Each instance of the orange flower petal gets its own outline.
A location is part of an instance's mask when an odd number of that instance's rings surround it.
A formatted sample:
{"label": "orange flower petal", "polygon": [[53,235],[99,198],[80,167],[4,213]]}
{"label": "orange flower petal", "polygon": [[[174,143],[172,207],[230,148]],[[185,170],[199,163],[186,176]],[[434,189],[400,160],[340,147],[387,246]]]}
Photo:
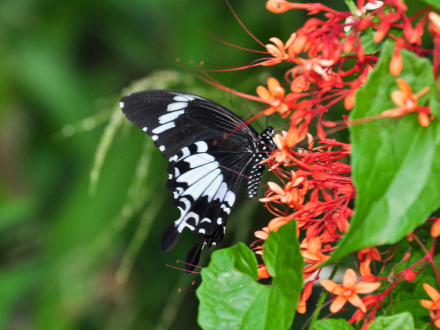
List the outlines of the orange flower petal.
{"label": "orange flower petal", "polygon": [[440,301],[440,293],[434,288],[430,285],[426,283],[423,283],[423,286],[425,290],[431,299],[435,302]]}
{"label": "orange flower petal", "polygon": [[273,100],[272,96],[269,92],[267,88],[263,86],[258,86],[256,89],[256,91],[260,98],[267,102],[271,102]]}
{"label": "orange flower petal", "polygon": [[419,301],[421,302],[420,303],[424,308],[431,309],[433,305],[433,302],[429,300],[423,299]]}
{"label": "orange flower petal", "polygon": [[401,52],[395,52],[391,60],[389,65],[389,69],[390,73],[394,76],[396,76],[400,75],[401,72],[403,67],[403,59],[400,53]]}
{"label": "orange flower petal", "polygon": [[291,35],[285,44],[285,48],[286,48],[290,47],[293,42],[295,41],[296,37],[296,33],[292,33]]}
{"label": "orange flower petal", "polygon": [[368,282],[362,282],[364,283],[359,283],[354,286],[355,292],[358,293],[363,294],[372,292],[378,289],[381,285],[381,283],[377,282],[372,282],[374,283]]}
{"label": "orange flower petal", "polygon": [[264,231],[255,231],[254,236],[261,239],[266,240],[268,236],[268,233]]}
{"label": "orange flower petal", "polygon": [[412,90],[410,86],[407,81],[401,78],[397,78],[399,79],[396,79],[396,83],[397,83],[400,89],[404,94],[404,97],[407,98],[412,96]]}
{"label": "orange flower petal", "polygon": [[333,292],[339,285],[332,281],[328,279],[322,279],[320,283],[325,289],[331,293],[333,293]]}
{"label": "orange flower petal", "polygon": [[356,294],[355,294],[348,298],[348,301],[354,306],[359,308],[362,312],[366,313],[366,307],[361,298]]}
{"label": "orange flower petal", "polygon": [[280,85],[277,79],[272,77],[269,77],[267,81],[267,85],[270,92],[273,94],[277,87],[280,87]]}
{"label": "orange flower petal", "polygon": [[267,270],[266,266],[263,266],[258,269],[258,276],[259,280],[261,278],[269,278],[270,276],[270,275]]}
{"label": "orange flower petal", "polygon": [[286,2],[288,1],[280,0],[269,0],[266,4],[266,9],[274,13],[283,13],[289,10],[290,8],[290,3]]}
{"label": "orange flower petal", "polygon": [[428,127],[430,122],[429,117],[426,113],[423,113],[419,112],[418,117],[419,122],[422,127]]}
{"label": "orange flower petal", "polygon": [[404,92],[403,92],[400,90],[396,90],[391,93],[391,97],[393,101],[396,105],[400,107],[404,107],[406,106],[405,101],[406,98]]}
{"label": "orange flower petal", "polygon": [[436,237],[440,236],[440,218],[438,219],[434,222],[434,223],[431,228],[431,235],[432,237]]}
{"label": "orange flower petal", "polygon": [[285,195],[285,191],[276,183],[274,182],[268,182],[269,189],[276,193],[276,194],[281,195]]}
{"label": "orange flower petal", "polygon": [[275,45],[269,44],[267,44],[266,47],[267,51],[273,56],[279,58],[277,57],[282,57],[284,55],[279,48],[278,49]]}
{"label": "orange flower petal", "polygon": [[344,276],[343,281],[343,283],[342,283],[345,288],[351,288],[355,286],[357,282],[357,276],[354,270],[352,269],[347,269]]}
{"label": "orange flower petal", "polygon": [[343,298],[339,296],[337,297],[336,297],[330,306],[330,311],[333,313],[337,313],[345,304],[347,300],[348,299]]}
{"label": "orange flower petal", "polygon": [[284,218],[286,217],[277,217],[269,222],[268,227],[269,231],[276,231],[283,225],[289,222],[291,220]]}
{"label": "orange flower petal", "polygon": [[306,302],[300,299],[300,300],[297,307],[296,311],[301,314],[304,314],[306,312],[306,308],[307,306]]}
{"label": "orange flower petal", "polygon": [[284,51],[285,47],[283,42],[278,38],[277,37],[273,37],[268,40],[271,41],[280,51]]}
{"label": "orange flower petal", "polygon": [[440,34],[440,16],[434,12],[430,12],[428,15],[430,22],[434,29],[436,33]]}

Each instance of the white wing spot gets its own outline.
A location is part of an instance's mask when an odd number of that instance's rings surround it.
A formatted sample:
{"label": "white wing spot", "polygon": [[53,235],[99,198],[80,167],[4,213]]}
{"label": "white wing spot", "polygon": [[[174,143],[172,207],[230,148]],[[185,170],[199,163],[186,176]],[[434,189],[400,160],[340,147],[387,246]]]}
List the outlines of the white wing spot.
{"label": "white wing spot", "polygon": [[174,122],[171,122],[164,124],[155,128],[152,132],[155,134],[159,134],[167,130],[175,127],[175,126]]}
{"label": "white wing spot", "polygon": [[147,132],[148,128],[149,127],[144,127],[142,130],[145,132]]}
{"label": "white wing spot", "polygon": [[220,199],[218,200],[223,201],[226,194],[228,191],[227,183],[223,182],[215,195],[213,199]]}
{"label": "white wing spot", "polygon": [[219,164],[216,162],[214,157],[206,153],[203,153],[199,154],[195,154],[188,157],[184,160],[190,164],[190,168],[200,167],[201,166],[210,163],[215,164],[216,169],[217,168]]}
{"label": "white wing spot", "polygon": [[169,113],[165,114],[159,117],[159,123],[162,124],[163,124],[174,121],[176,119],[182,114],[184,114],[184,110],[178,110],[180,111],[176,111]]}
{"label": "white wing spot", "polygon": [[[211,174],[212,173],[216,173],[217,176],[221,173],[216,164],[214,163],[210,163],[195,169],[190,170],[185,173],[182,174],[177,181],[180,182],[184,182],[188,184],[189,185],[191,185],[203,178],[203,177]],[[209,182],[213,181],[213,179]]]}
{"label": "white wing spot", "polygon": [[221,209],[223,209],[225,213],[227,213],[229,216],[231,209],[227,207],[223,204],[221,205]]}
{"label": "white wing spot", "polygon": [[[197,181],[189,183],[189,188],[185,190],[184,195],[190,195],[192,196],[194,200],[196,200],[206,191],[208,187],[220,173],[220,169],[219,171],[218,169],[213,171],[206,175],[206,172],[201,175],[197,173],[199,177]],[[177,181],[181,181],[180,179],[185,177],[188,172],[186,173],[181,175],[177,180]],[[192,177],[190,179],[192,181],[196,178]],[[189,172],[192,172],[197,170],[193,170]]]}
{"label": "white wing spot", "polygon": [[187,107],[188,103],[186,102],[176,102],[168,105],[167,110],[168,112],[172,112],[178,110],[185,111],[182,109],[185,109]]}
{"label": "white wing spot", "polygon": [[231,191],[228,191],[226,195],[225,200],[229,205],[231,208],[235,202],[235,198],[236,198],[235,194]]}
{"label": "white wing spot", "polygon": [[208,196],[208,202],[211,202],[216,194],[220,188],[223,181],[223,176],[221,173],[209,186],[205,191],[203,195],[204,196]]}
{"label": "white wing spot", "polygon": [[191,101],[195,99],[195,97],[188,95],[178,94],[180,95],[176,95],[173,99],[176,101]]}
{"label": "white wing spot", "polygon": [[[183,228],[187,227],[192,231],[194,231],[196,226],[198,225],[199,219],[199,215],[194,212],[190,212],[187,214],[186,214],[187,210],[185,210],[183,214],[182,212],[181,218],[183,218],[176,221],[177,224],[177,221],[181,221],[180,222],[177,227],[178,227],[177,230],[181,233],[183,229]],[[187,220],[191,218],[194,218],[195,226],[193,226],[187,223]]]}
{"label": "white wing spot", "polygon": [[121,102],[119,103],[121,110],[124,106],[124,102]]}
{"label": "white wing spot", "polygon": [[162,152],[166,150],[165,147],[166,146],[161,145],[159,148],[160,151]]}
{"label": "white wing spot", "polygon": [[200,153],[204,153],[208,150],[208,146],[206,142],[202,141],[199,141],[194,144],[197,146],[197,152]]}
{"label": "white wing spot", "polygon": [[180,161],[180,160],[185,158],[189,156],[190,155],[190,151],[189,151],[188,147],[185,147],[181,149],[182,155],[179,159],[177,155],[172,157],[174,161],[174,157],[175,157],[175,161]]}

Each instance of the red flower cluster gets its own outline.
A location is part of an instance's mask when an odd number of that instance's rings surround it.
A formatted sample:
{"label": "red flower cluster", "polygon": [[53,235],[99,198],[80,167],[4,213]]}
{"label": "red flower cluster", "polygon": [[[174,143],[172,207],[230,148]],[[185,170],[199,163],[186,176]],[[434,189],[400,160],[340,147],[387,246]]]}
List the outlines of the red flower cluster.
{"label": "red flower cluster", "polygon": [[[264,109],[250,120],[263,115],[277,114],[289,120],[289,128],[273,138],[277,148],[266,161],[280,182],[269,182],[265,197],[260,200],[275,217],[263,230],[254,233],[263,243],[270,232],[295,219],[298,224],[298,235],[301,239],[300,249],[306,265],[303,270],[304,278],[309,279],[301,296],[298,311],[304,314],[313,285],[320,275],[320,267],[330,256],[340,239],[349,227],[349,219],[353,215],[352,202],[356,196],[351,176],[351,168],[347,160],[350,155],[350,144],[342,143],[328,138],[325,128],[339,129],[337,122],[326,120],[325,116],[335,104],[342,103],[347,110],[354,108],[356,91],[364,85],[370,72],[374,69],[379,58],[377,52],[367,52],[362,37],[364,31],[369,31],[372,43],[378,43],[387,38],[394,41],[395,47],[388,71],[395,76],[401,73],[403,66],[401,50],[407,49],[424,56],[428,51],[420,47],[423,34],[429,17],[428,29],[432,34],[435,47],[433,59],[435,71],[440,62],[440,16],[426,8],[411,17],[407,17],[407,7],[402,0],[357,0],[357,8],[349,12],[339,12],[319,3],[298,3],[281,0],[268,0],[265,8],[274,13],[283,13],[289,10],[303,9],[312,14],[323,12],[324,19],[311,18],[285,42],[275,37],[269,39],[271,43],[264,46],[268,56],[240,69],[259,66],[271,66],[285,63],[289,66],[284,75],[284,84],[272,77],[267,80],[267,87],[258,86],[256,90],[257,96],[240,93],[226,88],[208,76],[202,77],[206,81],[239,96],[265,104]],[[374,276],[374,263],[387,261],[393,255],[390,251],[382,252],[390,257],[384,260],[375,246],[359,251],[357,255],[358,269],[364,283],[358,284],[355,270],[348,269],[341,286],[327,279],[321,281],[322,286],[337,296],[329,309],[334,313],[338,312],[347,301],[359,308],[353,315],[351,322],[364,321],[364,327],[374,320],[376,312],[391,290],[402,280],[413,281],[425,263],[432,262],[433,248],[418,262],[395,274],[395,281],[379,295],[369,295],[361,299],[357,294],[365,294],[377,289],[385,279]],[[418,105],[418,99],[429,91],[429,86],[415,93],[404,79],[398,78],[395,84],[400,88],[388,96],[398,106],[368,120],[374,120],[386,117],[398,117],[416,112],[420,125],[427,127],[433,118],[429,106]],[[422,301],[422,305],[431,310],[433,319],[438,325],[438,293],[428,287],[427,291],[434,302]],[[440,235],[440,221],[434,218],[431,236],[436,237]],[[259,270],[259,278],[271,277],[263,263]],[[309,132],[316,127],[317,144]],[[256,248],[258,254],[262,254],[262,245]],[[297,147],[305,141],[307,146]]]}

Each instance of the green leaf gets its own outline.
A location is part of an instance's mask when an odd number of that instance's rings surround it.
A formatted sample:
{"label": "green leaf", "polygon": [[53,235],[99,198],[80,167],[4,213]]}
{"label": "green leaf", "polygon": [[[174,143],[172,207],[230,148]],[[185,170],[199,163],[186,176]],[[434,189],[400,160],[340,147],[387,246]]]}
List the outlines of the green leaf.
{"label": "green leaf", "polygon": [[214,252],[209,267],[202,269],[202,283],[196,292],[200,302],[198,322],[203,329],[227,329],[238,328],[261,329],[287,329],[291,325],[299,299],[303,282],[302,275],[303,261],[299,251],[299,245],[296,234],[296,223],[293,221],[280,228],[277,232],[271,232],[265,243],[264,252],[266,265],[273,279],[272,285],[263,285],[257,282],[257,262],[254,253],[241,243],[236,246]]}
{"label": "green leaf", "polygon": [[[440,206],[440,129],[439,120],[433,120],[428,127],[421,127],[415,113],[402,118],[382,119],[352,126],[350,130],[352,139],[352,161],[353,179],[357,194],[355,213],[351,221],[350,228],[329,262],[362,248],[396,242],[425,222],[427,217]],[[386,42],[380,59],[376,68],[371,74],[367,83],[356,95],[356,106],[351,115],[352,121],[377,115],[388,109],[398,108],[391,99],[391,92],[398,89],[396,78],[390,75],[388,70],[394,47],[392,43]],[[401,54],[404,62],[403,70],[400,76],[409,83],[414,93],[434,84],[431,63],[426,59],[420,58],[410,51],[402,50]],[[418,104],[428,101],[429,95],[425,95]]]}
{"label": "green leaf", "polygon": [[362,45],[364,49],[365,54],[373,54],[380,50],[380,46],[379,44],[374,42],[373,39],[374,34],[372,32],[368,31],[366,33],[361,36],[361,39]]}
{"label": "green leaf", "polygon": [[423,1],[429,5],[435,8],[440,10],[440,4],[438,0],[421,0]]}
{"label": "green leaf", "polygon": [[383,316],[376,318],[374,322],[368,327],[368,330],[414,330],[414,323],[412,315],[408,312],[404,312],[402,313],[386,317]]}
{"label": "green leaf", "polygon": [[[268,238],[265,243],[263,251],[266,266],[269,273],[273,277],[272,289],[270,293],[268,307],[268,321],[273,324],[279,324],[279,330],[290,326],[293,320],[303,284],[303,258],[300,252],[299,242],[297,238],[296,221],[293,221],[281,227],[278,231],[270,233]],[[269,321],[269,316],[274,319]]]}
{"label": "green leaf", "polygon": [[436,118],[440,118],[440,77],[437,77],[436,81],[433,87],[431,88],[430,93],[431,97],[429,103],[430,108],[432,113]]}
{"label": "green leaf", "polygon": [[321,320],[317,322],[313,330],[352,330],[354,329],[346,320],[342,319],[324,319],[326,320]]}

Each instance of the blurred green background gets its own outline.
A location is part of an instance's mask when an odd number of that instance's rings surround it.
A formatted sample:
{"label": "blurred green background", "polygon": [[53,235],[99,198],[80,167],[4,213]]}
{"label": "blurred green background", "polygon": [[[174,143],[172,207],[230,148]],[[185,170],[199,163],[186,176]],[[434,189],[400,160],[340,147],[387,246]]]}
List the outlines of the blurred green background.
{"label": "blurred green background", "polygon": [[[145,135],[119,116],[118,101],[126,87],[136,80],[150,76],[139,84],[145,88],[169,88],[198,93],[225,105],[240,114],[247,115],[256,106],[207,85],[196,78],[175,60],[179,58],[189,65],[203,61],[225,65],[247,65],[260,55],[228,47],[204,32],[202,27],[220,39],[247,48],[263,50],[241,27],[224,1],[169,0],[157,1],[42,1],[3,0],[0,4],[0,267],[0,329],[174,329],[197,328],[197,299],[194,292],[201,278],[166,266],[176,264],[199,239],[190,232],[183,235],[173,252],[165,253],[160,250],[160,238],[165,227],[179,216],[179,212],[172,204],[172,194],[165,189],[167,163]],[[301,21],[292,14],[276,15],[265,11],[265,1],[243,0],[230,3],[249,30],[266,44],[272,35],[286,40]],[[266,224],[270,216],[260,205],[241,199],[230,218],[224,247],[240,241],[253,242],[253,232]],[[254,94],[257,84],[263,84],[273,68],[214,75],[227,86]],[[206,253],[200,265],[207,265],[210,253]],[[97,172],[100,181],[89,181]]]}
{"label": "blurred green background", "polygon": [[[153,146],[152,141],[122,117],[118,105],[119,98],[130,88],[166,88],[198,93],[214,100],[244,116],[256,109],[256,105],[206,85],[191,74],[176,58],[187,64],[205,62],[227,65],[247,65],[262,55],[233,48],[222,43],[203,31],[202,27],[220,39],[245,48],[264,50],[240,26],[224,0],[100,1],[2,0],[0,7],[0,329],[197,329],[197,300],[195,292],[201,277],[165,266],[169,264],[182,268],[182,264],[176,264],[199,239],[190,232],[183,234],[175,249],[167,253],[160,251],[160,240],[163,230],[180,215],[172,203],[172,194],[165,189],[167,163]],[[265,0],[230,0],[234,10],[249,30],[265,44],[274,35],[285,41],[306,19],[304,10],[277,15],[265,11]],[[253,232],[266,225],[271,216],[261,205],[242,197],[230,217],[223,248],[242,240],[248,244],[255,240]],[[258,68],[242,72],[214,73],[215,78],[227,86],[250,94],[272,74],[280,78],[287,67]],[[207,265],[210,253],[205,252],[200,265]],[[332,6],[344,9],[344,1],[334,1]]]}

